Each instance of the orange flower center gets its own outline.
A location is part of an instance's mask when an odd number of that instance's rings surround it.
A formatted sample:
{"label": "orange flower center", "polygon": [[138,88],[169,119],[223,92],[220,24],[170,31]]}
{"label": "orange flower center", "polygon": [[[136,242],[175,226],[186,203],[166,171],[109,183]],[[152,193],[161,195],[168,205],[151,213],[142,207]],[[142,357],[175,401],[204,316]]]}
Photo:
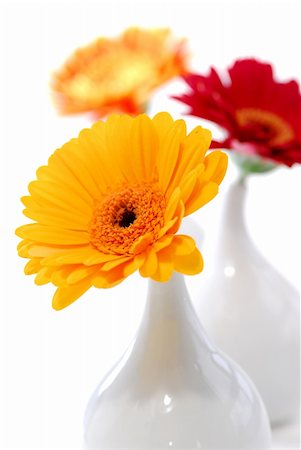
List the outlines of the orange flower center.
{"label": "orange flower center", "polygon": [[151,243],[157,239],[158,234],[164,223],[164,214],[166,206],[164,194],[153,184],[135,184],[131,185],[124,185],[106,195],[102,201],[96,205],[90,226],[90,233],[92,245],[102,252],[125,255],[129,254],[133,254],[133,246],[142,235],[149,234],[151,237]]}
{"label": "orange flower center", "polygon": [[272,112],[254,108],[243,108],[236,111],[236,118],[239,125],[249,131],[258,139],[268,141],[270,145],[281,145],[289,141],[294,137],[294,133],[289,124],[279,116]]}

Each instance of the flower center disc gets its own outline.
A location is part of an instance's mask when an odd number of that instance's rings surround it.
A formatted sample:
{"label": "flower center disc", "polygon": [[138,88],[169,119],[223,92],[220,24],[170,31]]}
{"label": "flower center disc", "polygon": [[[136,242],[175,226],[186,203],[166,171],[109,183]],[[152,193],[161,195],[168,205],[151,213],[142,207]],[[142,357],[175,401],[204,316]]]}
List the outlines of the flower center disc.
{"label": "flower center disc", "polygon": [[122,217],[119,223],[119,226],[126,228],[128,227],[136,220],[136,216],[134,211],[128,211],[126,208],[123,213]]}
{"label": "flower center disc", "polygon": [[239,125],[244,128],[247,134],[251,134],[259,140],[263,140],[268,141],[270,145],[281,145],[291,140],[294,135],[293,131],[286,121],[277,115],[269,111],[253,108],[242,108],[236,112],[236,118]]}
{"label": "flower center disc", "polygon": [[90,235],[92,245],[102,252],[125,255],[129,254],[133,254],[132,248],[134,243],[142,236],[149,233],[155,241],[164,223],[164,214],[166,206],[164,194],[153,184],[134,184],[132,185],[124,185],[109,193],[95,207],[90,226]]}

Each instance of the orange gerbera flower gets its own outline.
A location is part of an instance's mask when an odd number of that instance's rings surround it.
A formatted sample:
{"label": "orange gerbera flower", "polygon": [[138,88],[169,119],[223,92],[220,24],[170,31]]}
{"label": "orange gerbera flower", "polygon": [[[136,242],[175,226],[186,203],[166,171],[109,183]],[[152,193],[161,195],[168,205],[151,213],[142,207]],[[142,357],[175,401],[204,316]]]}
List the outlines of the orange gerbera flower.
{"label": "orange gerbera flower", "polygon": [[143,112],[153,90],[171,78],[185,73],[187,54],[183,40],[177,41],[172,38],[170,30],[166,29],[144,30],[137,28],[129,28],[120,37],[113,39],[100,38],[89,45],[76,51],[62,68],[54,75],[52,84],[58,109],[64,114],[87,112],[92,112],[98,117],[105,116],[113,112],[135,114]]}
{"label": "orange gerbera flower", "polygon": [[47,165],[37,169],[37,180],[29,184],[30,195],[22,199],[25,206],[24,214],[35,222],[18,228],[17,233],[23,240],[18,247],[20,256],[30,259],[25,269],[26,274],[37,274],[35,280],[36,284],[52,283],[58,287],[53,300],[54,309],[60,309],[70,304],[92,286],[104,288],[116,285],[133,272],[139,269],[141,276],[164,282],[170,278],[174,270],[186,274],[197,274],[203,269],[202,257],[193,239],[184,235],[176,235],[183,217],[195,211],[215,196],[226,171],[227,156],[218,150],[205,156],[211,140],[211,132],[198,126],[187,136],[184,120],[175,121],[166,113],[159,113],[152,120],[145,115],[136,117],[112,115],[106,122],[99,121],[90,128],[83,130],[77,139],[71,140],[51,156]]}

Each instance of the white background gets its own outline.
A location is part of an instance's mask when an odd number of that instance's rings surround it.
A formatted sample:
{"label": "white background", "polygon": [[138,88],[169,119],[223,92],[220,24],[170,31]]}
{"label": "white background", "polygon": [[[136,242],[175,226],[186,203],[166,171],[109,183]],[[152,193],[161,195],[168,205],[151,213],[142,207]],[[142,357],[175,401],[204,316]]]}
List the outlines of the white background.
{"label": "white background", "polygon": [[[35,287],[32,277],[23,276],[24,261],[17,257],[15,248],[19,240],[14,235],[14,229],[25,222],[19,197],[26,194],[28,182],[35,178],[35,169],[45,163],[52,152],[90,123],[87,117],[60,118],[49,100],[48,83],[51,72],[59,66],[75,47],[85,44],[100,35],[116,35],[130,25],[171,27],[176,35],[188,37],[193,58],[192,65],[197,71],[206,71],[209,65],[224,67],[240,56],[255,56],[275,63],[279,78],[300,78],[300,9],[297,1],[181,1],[137,1],[30,2],[24,1],[2,3],[1,22],[1,215],[1,407],[0,437],[1,449],[80,449],[83,413],[87,400],[104,373],[115,361],[129,342],[138,326],[147,286],[146,281],[134,275],[120,286],[108,291],[91,290],[80,300],[65,310],[57,312],[51,309],[51,300],[54,290],[51,286]],[[298,286],[300,271],[300,166],[291,169],[283,168],[267,175],[254,176],[249,183],[249,195],[246,213],[251,235],[266,256],[294,285]],[[227,185],[235,178],[235,170],[231,165],[218,198],[195,215],[205,234],[203,253],[205,261],[210,261],[212,243],[216,235],[220,210]],[[179,117],[186,107],[169,99],[166,95],[184,90],[183,84],[178,80],[157,93],[153,100],[151,114],[164,109]],[[278,431],[278,449],[299,448],[297,428],[292,427],[292,431]],[[197,284],[198,276],[190,284],[191,292]],[[199,121],[187,118],[190,127]]]}

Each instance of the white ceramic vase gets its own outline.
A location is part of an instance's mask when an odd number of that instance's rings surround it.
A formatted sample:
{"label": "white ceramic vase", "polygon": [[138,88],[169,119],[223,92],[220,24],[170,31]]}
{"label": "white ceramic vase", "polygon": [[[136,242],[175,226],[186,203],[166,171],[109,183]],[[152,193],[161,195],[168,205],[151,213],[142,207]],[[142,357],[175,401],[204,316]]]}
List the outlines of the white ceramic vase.
{"label": "white ceramic vase", "polygon": [[215,344],[223,350],[241,366],[254,382],[265,403],[271,422],[275,426],[290,420],[298,413],[300,399],[300,304],[298,292],[267,262],[254,246],[247,232],[244,219],[244,208],[246,189],[244,180],[232,185],[226,195],[213,267],[209,276],[200,280],[198,297],[193,299],[197,313],[202,319],[206,331]]}
{"label": "white ceramic vase", "polygon": [[120,449],[186,449],[218,450],[225,449],[247,449],[260,450],[270,448],[270,430],[266,411],[260,398],[252,383],[244,373],[227,357],[211,344],[203,330],[192,307],[183,276],[176,273],[168,283],[150,282],[146,307],[142,321],[136,337],[123,357],[102,382],[92,397],[86,411],[85,422],[85,449]]}

